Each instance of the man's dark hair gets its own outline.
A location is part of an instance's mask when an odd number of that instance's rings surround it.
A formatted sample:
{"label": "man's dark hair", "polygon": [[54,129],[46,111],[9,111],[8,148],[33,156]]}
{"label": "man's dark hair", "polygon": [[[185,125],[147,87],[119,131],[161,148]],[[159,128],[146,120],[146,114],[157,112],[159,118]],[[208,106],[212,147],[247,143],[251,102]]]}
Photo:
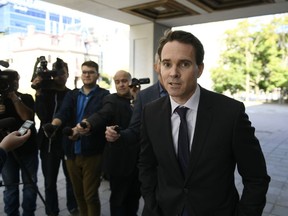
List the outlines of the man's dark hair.
{"label": "man's dark hair", "polygon": [[93,61],[89,60],[90,61],[86,61],[81,65],[84,66],[91,67],[95,68],[97,73],[99,73],[98,69],[99,71],[99,67],[97,63]]}
{"label": "man's dark hair", "polygon": [[203,64],[204,56],[204,49],[202,44],[199,39],[192,34],[188,32],[180,30],[174,31],[170,30],[166,30],[163,37],[159,39],[159,44],[157,52],[161,61],[161,56],[162,50],[164,46],[167,42],[177,41],[181,43],[188,44],[192,45],[193,46],[195,50],[196,60],[197,65]]}
{"label": "man's dark hair", "polygon": [[[68,64],[61,59],[57,58],[57,61],[52,64],[52,68],[55,70],[60,69],[64,69],[64,67],[67,71],[67,74],[69,74],[69,71]],[[61,62],[61,66],[57,64],[59,63],[57,62]]]}

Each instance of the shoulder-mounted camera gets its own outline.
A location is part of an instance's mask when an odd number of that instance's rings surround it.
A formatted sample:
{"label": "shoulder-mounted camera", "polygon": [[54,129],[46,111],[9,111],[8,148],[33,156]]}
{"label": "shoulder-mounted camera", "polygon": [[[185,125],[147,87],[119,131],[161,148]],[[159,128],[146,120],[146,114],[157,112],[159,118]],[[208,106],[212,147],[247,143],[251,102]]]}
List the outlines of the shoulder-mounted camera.
{"label": "shoulder-mounted camera", "polygon": [[131,83],[129,86],[130,88],[133,87],[140,87],[141,84],[148,84],[150,83],[150,79],[148,78],[143,78],[139,79],[135,78],[132,78]]}
{"label": "shoulder-mounted camera", "polygon": [[47,61],[45,58],[45,56],[39,56],[41,57],[37,58],[36,64],[39,64],[39,67],[37,67],[33,74],[33,76],[32,81],[36,76],[40,76],[42,79],[42,80],[39,84],[35,85],[31,85],[32,88],[37,90],[38,89],[57,89],[57,86],[54,80],[55,77],[63,75],[65,73],[64,69],[65,67],[65,63],[62,59],[58,58],[57,59],[55,63],[53,63],[53,67],[50,71],[47,67],[48,62]]}
{"label": "shoulder-mounted camera", "polygon": [[5,97],[9,92],[16,91],[18,86],[15,82],[18,78],[19,77],[18,72],[14,70],[7,69],[3,71],[0,70],[0,93],[1,97]]}

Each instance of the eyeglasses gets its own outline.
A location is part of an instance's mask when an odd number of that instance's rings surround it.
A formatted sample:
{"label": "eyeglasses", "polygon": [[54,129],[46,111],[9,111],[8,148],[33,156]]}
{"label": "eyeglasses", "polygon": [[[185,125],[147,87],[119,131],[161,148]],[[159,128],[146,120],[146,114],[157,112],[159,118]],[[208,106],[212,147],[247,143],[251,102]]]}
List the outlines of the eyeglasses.
{"label": "eyeglasses", "polygon": [[98,73],[95,71],[82,71],[82,75],[92,75]]}

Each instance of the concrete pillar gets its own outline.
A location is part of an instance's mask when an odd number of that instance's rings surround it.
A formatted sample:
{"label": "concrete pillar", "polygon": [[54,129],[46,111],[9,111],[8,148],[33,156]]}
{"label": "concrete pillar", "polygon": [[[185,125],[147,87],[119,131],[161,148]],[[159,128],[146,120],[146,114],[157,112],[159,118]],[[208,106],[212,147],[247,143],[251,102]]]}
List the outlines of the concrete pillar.
{"label": "concrete pillar", "polygon": [[130,61],[129,70],[133,77],[138,78],[136,79],[143,78],[150,78],[150,85],[146,84],[142,86],[142,90],[143,89],[151,85],[157,81],[157,76],[153,70],[154,58],[158,46],[158,42],[160,38],[168,27],[154,23],[149,23],[140,25],[130,26]]}

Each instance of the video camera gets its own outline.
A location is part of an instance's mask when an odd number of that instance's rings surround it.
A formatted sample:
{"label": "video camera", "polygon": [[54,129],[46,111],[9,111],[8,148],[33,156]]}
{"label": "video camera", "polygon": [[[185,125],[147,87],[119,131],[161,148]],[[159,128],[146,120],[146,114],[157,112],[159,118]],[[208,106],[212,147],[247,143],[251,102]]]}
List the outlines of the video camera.
{"label": "video camera", "polygon": [[55,63],[53,65],[53,69],[48,71],[47,64],[48,63],[44,56],[39,56],[41,57],[37,58],[36,64],[37,66],[39,62],[40,64],[41,65],[35,69],[33,75],[31,82],[36,76],[40,76],[42,79],[41,83],[37,84],[39,85],[33,85],[32,83],[31,87],[36,90],[39,89],[57,89],[57,85],[55,82],[54,78],[56,77],[64,74],[65,63],[62,59],[58,58],[57,59]]}
{"label": "video camera", "polygon": [[[13,70],[10,70],[9,69],[2,71],[0,69],[0,97],[4,97],[8,94],[7,93],[17,90],[17,85],[14,81],[18,79],[18,75],[17,71]],[[1,60],[0,63],[0,65],[7,68],[8,66],[9,68],[9,63]]]}
{"label": "video camera", "polygon": [[135,78],[132,78],[131,84],[129,85],[130,89],[132,87],[140,87],[141,84],[148,84],[150,83],[150,79],[148,78],[143,78],[139,79]]}

